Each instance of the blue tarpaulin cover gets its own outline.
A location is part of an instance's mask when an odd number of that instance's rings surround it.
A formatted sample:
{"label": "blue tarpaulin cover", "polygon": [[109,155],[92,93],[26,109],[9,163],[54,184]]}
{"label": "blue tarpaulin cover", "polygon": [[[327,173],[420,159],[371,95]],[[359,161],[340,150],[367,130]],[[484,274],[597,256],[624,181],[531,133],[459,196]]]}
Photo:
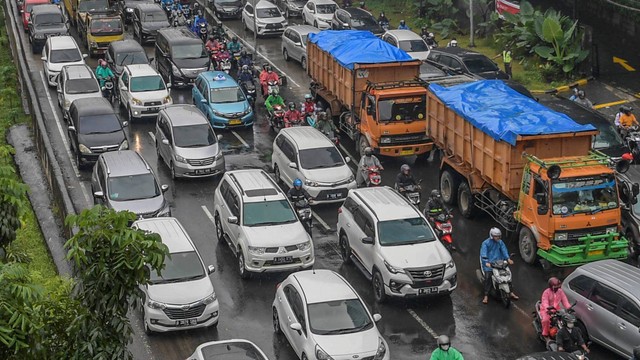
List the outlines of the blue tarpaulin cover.
{"label": "blue tarpaulin cover", "polygon": [[430,91],[451,109],[478,128],[495,139],[515,145],[517,136],[552,134],[591,131],[596,130],[595,126],[578,124],[568,116],[550,109],[530,98],[523,95],[512,89],[501,80],[483,80],[447,87],[432,83],[429,87]]}
{"label": "blue tarpaulin cover", "polygon": [[372,33],[368,31],[346,30],[335,31],[333,30],[327,30],[314,34],[309,34],[308,39],[313,43],[323,50],[329,53],[343,66],[349,69],[353,69],[355,64],[371,64],[395,62],[412,61],[413,59],[404,51],[389,44],[378,38]]}

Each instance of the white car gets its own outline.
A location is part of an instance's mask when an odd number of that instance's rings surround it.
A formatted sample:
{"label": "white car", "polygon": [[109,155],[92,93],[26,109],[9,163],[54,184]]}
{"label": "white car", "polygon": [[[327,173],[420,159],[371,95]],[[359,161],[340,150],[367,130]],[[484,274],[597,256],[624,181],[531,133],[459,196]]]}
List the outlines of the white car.
{"label": "white car", "polygon": [[288,21],[284,17],[277,6],[269,1],[262,0],[256,3],[254,8],[253,2],[249,1],[246,3],[242,13],[242,21],[245,30],[250,30],[258,35],[278,35],[282,34],[288,25]]}
{"label": "white car", "polygon": [[160,74],[148,64],[136,64],[125,66],[121,75],[118,80],[118,87],[120,103],[127,110],[129,123],[136,118],[156,118],[160,110],[173,103],[169,92],[170,84],[166,84]]}
{"label": "white car", "polygon": [[327,203],[344,201],[349,190],[357,187],[353,173],[347,164],[351,159],[344,158],[330,139],[315,128],[306,126],[297,126],[283,129],[279,132],[273,143],[272,164],[276,179],[281,181],[290,186],[296,178],[303,182],[304,189],[314,198],[314,203]]}
{"label": "white car", "polygon": [[85,64],[85,59],[88,55],[82,53],[73,37],[65,35],[66,36],[54,36],[48,38],[43,48],[41,59],[43,62],[44,73],[49,86],[53,87],[57,86],[57,79],[63,67],[67,65]]}
{"label": "white car", "polygon": [[214,360],[218,359],[239,360],[269,360],[262,350],[256,345],[250,341],[242,339],[230,339],[232,340],[212,341],[199,345],[195,351],[187,360]]}
{"label": "white car", "polygon": [[410,30],[395,29],[386,31],[382,36],[382,39],[393,46],[403,50],[414,59],[417,59],[423,61],[427,59],[430,51],[428,46],[421,36]]}
{"label": "white car", "polygon": [[387,344],[375,324],[382,318],[379,314],[371,314],[360,297],[350,284],[341,275],[329,270],[308,270],[294,273],[288,276],[282,283],[278,284],[272,310],[274,331],[278,334],[284,334],[298,357],[305,360],[322,360],[367,359],[386,360],[391,359]]}
{"label": "white car", "polygon": [[331,0],[309,0],[303,8],[302,13],[302,22],[323,30],[331,28],[331,23],[334,13],[339,7],[335,1]]}
{"label": "white car", "polygon": [[165,266],[162,270],[162,276],[158,276],[155,271],[151,271],[150,283],[140,287],[145,296],[143,308],[144,318],[144,328],[146,333],[174,331],[216,326],[219,319],[219,304],[210,276],[215,271],[213,265],[205,266],[203,261],[195,246],[183,227],[176,218],[151,218],[134,222],[133,227],[159,235],[163,244],[167,246],[171,255],[165,259]]}
{"label": "white car", "polygon": [[69,65],[63,67],[61,72],[58,77],[57,82],[57,94],[58,104],[62,111],[64,119],[68,119],[69,109],[73,101],[82,98],[98,98],[102,97],[102,92],[100,88],[99,83],[91,69],[85,64]]}

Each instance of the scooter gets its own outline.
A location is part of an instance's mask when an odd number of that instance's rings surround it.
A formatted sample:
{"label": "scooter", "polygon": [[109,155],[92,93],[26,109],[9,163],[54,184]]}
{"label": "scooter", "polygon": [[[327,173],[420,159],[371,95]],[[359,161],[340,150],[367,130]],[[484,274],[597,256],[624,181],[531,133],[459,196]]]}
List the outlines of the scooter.
{"label": "scooter", "polygon": [[113,103],[115,98],[114,85],[113,78],[109,77],[105,79],[104,84],[101,90],[102,90],[103,96],[104,97],[111,103]]}
{"label": "scooter", "polygon": [[254,109],[255,111],[256,91],[256,87],[255,82],[251,81],[242,81],[241,85],[250,104],[253,110]]}
{"label": "scooter", "polygon": [[381,184],[381,177],[380,168],[376,166],[370,166],[372,167],[367,167],[366,169],[368,176],[367,187],[371,187],[380,186]]}
{"label": "scooter", "polygon": [[563,325],[563,321],[562,319],[565,314],[574,314],[573,306],[577,303],[574,302],[569,309],[562,309],[558,310],[554,307],[548,307],[545,311],[550,315],[549,342],[542,334],[541,311],[543,311],[540,307],[542,302],[537,301],[535,305],[535,311],[532,312],[533,318],[532,324],[538,336],[539,340],[545,342],[548,351],[557,351],[557,346],[555,339],[558,331]]}
{"label": "scooter", "polygon": [[207,25],[204,23],[200,23],[198,24],[197,25],[197,34],[203,42],[206,42],[208,37],[208,32]]}
{"label": "scooter", "polygon": [[379,24],[383,29],[384,31],[388,31],[389,29],[389,22],[387,21],[380,21]]}
{"label": "scooter", "polygon": [[[271,94],[274,89],[276,93],[279,94],[279,83],[276,81],[268,81],[267,84],[267,94]],[[268,95],[267,96],[268,98]]]}
{"label": "scooter", "polygon": [[278,104],[277,104],[273,106],[273,110],[269,115],[269,122],[272,129],[276,130],[282,129],[284,126],[284,118],[285,112],[284,107]]}
{"label": "scooter", "polygon": [[306,198],[302,197],[302,198],[298,200],[293,204],[297,214],[300,221],[303,225],[310,236],[312,235],[312,213],[309,202]]}
{"label": "scooter", "polygon": [[229,59],[227,58],[220,60],[219,63],[218,68],[219,66],[219,71],[223,71],[228,74],[229,74],[231,70],[231,63]]}
{"label": "scooter", "polygon": [[427,217],[432,224],[436,231],[436,234],[443,245],[451,252],[455,247],[453,246],[452,231],[453,230],[451,220],[454,217],[448,211],[440,213],[436,216]]}
{"label": "scooter", "polygon": [[[420,194],[421,188],[420,184],[423,180],[419,180],[418,184],[413,185],[415,184],[408,185],[404,187],[404,191],[399,192],[410,201],[413,205],[417,206],[420,204],[421,200],[421,192]],[[397,184],[395,184],[395,188],[399,191],[400,189]]]}
{"label": "scooter", "polygon": [[[492,285],[491,292],[492,296],[499,298],[502,302],[505,308],[509,307],[511,303],[511,287],[512,273],[508,266],[508,262],[505,260],[499,260],[491,263],[492,272],[491,275]],[[480,268],[476,270],[477,277],[481,283],[484,283],[485,277],[485,273],[482,269],[482,262]]]}
{"label": "scooter", "polygon": [[241,52],[239,51],[237,52],[232,53],[232,68],[237,72],[239,68],[238,65],[239,60],[241,57]]}
{"label": "scooter", "polygon": [[185,19],[189,19],[191,15],[191,10],[190,5],[186,4],[184,5],[182,5],[182,9],[183,15]]}

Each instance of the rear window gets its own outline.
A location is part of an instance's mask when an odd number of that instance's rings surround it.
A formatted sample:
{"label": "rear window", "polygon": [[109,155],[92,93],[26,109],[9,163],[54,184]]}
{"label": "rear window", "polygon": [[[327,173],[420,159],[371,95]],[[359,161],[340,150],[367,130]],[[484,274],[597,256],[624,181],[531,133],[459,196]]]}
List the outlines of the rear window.
{"label": "rear window", "polygon": [[106,114],[102,115],[83,116],[78,119],[78,132],[85,135],[92,134],[98,134],[111,133],[119,131],[122,131],[122,127],[116,115],[114,114]]}
{"label": "rear window", "polygon": [[33,21],[34,25],[39,26],[54,25],[58,25],[64,23],[64,18],[63,20],[62,14],[41,14],[34,17]]}
{"label": "rear window", "polygon": [[98,83],[95,79],[92,78],[88,79],[79,79],[67,80],[65,87],[67,94],[83,94],[99,92],[100,90]]}
{"label": "rear window", "polygon": [[78,62],[82,60],[82,56],[79,50],[74,48],[75,49],[69,49],[51,50],[50,54],[49,63],[59,63]]}
{"label": "rear window", "polygon": [[478,73],[495,71],[499,70],[495,64],[489,59],[483,56],[472,57],[463,59],[463,61],[471,73]]}
{"label": "rear window", "polygon": [[417,39],[413,40],[399,41],[399,47],[403,50],[407,52],[425,52],[429,50],[428,47],[425,42],[421,39]]}

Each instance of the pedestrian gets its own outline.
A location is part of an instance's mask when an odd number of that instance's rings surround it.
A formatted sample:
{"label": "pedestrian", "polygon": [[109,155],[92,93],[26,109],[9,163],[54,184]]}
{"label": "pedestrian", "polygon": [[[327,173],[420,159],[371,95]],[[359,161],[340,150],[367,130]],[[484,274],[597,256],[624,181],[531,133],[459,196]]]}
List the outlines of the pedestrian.
{"label": "pedestrian", "polygon": [[512,76],[512,65],[511,67],[512,57],[511,48],[509,45],[503,50],[502,55],[505,72],[508,76],[510,79]]}
{"label": "pedestrian", "polygon": [[632,360],[640,360],[640,345],[633,348],[633,356],[629,359]]}

